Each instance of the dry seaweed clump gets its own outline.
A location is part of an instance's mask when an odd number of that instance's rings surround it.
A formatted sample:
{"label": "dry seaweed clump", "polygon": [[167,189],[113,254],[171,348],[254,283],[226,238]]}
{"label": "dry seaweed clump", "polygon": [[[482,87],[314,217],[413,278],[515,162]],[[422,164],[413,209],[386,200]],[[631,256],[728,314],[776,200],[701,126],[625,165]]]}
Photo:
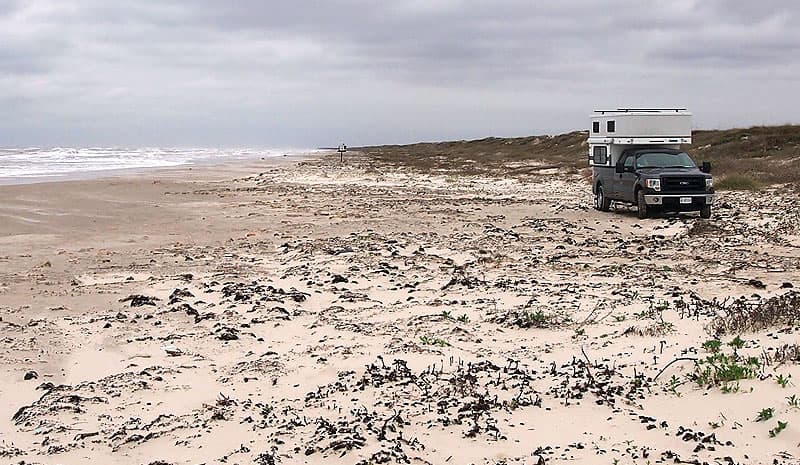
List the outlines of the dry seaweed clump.
{"label": "dry seaweed clump", "polygon": [[718,235],[724,231],[720,226],[712,222],[704,221],[695,221],[691,226],[688,232],[689,236],[714,236]]}
{"label": "dry seaweed clump", "polygon": [[674,330],[674,326],[671,322],[659,321],[643,327],[635,325],[628,327],[623,333],[623,335],[628,336],[656,337],[663,336],[670,333]]}
{"label": "dry seaweed clump", "polygon": [[777,326],[788,326],[800,324],[800,294],[796,290],[766,299],[750,299],[743,297],[728,303],[715,301],[706,301],[702,304],[710,308],[716,316],[711,320],[709,328],[711,333],[717,335],[729,333],[740,333],[750,331],[757,331]]}
{"label": "dry seaweed clump", "polygon": [[569,316],[546,312],[540,309],[520,308],[498,313],[493,316],[489,319],[490,322],[500,324],[504,326],[524,329],[533,328],[553,328],[562,326],[571,322]]}
{"label": "dry seaweed clump", "polygon": [[800,363],[800,345],[796,344],[785,344],[782,346],[777,348],[772,358],[776,362],[780,364],[785,363]]}

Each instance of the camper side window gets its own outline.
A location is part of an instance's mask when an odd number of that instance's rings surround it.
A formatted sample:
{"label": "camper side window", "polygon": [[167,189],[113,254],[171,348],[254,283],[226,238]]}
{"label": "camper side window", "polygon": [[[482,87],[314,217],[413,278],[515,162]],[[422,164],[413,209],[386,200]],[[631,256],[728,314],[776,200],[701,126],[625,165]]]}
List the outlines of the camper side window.
{"label": "camper side window", "polygon": [[593,163],[597,165],[603,165],[607,164],[607,147],[603,146],[595,146],[593,149]]}
{"label": "camper side window", "polygon": [[615,132],[615,121],[613,120],[609,120],[611,121],[607,121],[607,132],[611,133]]}
{"label": "camper side window", "polygon": [[592,122],[592,132],[595,133],[599,133],[600,131],[600,123],[599,121],[596,121]]}

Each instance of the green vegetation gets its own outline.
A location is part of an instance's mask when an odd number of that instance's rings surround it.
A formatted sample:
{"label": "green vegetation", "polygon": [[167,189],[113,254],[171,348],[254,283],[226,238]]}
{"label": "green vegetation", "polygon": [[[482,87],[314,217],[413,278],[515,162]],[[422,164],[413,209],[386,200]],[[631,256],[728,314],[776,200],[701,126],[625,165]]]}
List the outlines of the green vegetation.
{"label": "green vegetation", "polygon": [[669,381],[669,385],[668,390],[677,397],[680,397],[681,393],[677,391],[678,386],[682,385],[681,384],[680,380],[677,376],[673,374]]}
{"label": "green vegetation", "polygon": [[721,341],[717,339],[713,339],[707,341],[702,344],[702,348],[709,352],[714,353],[718,353],[722,345]]}
{"label": "green vegetation", "polygon": [[779,374],[777,378],[776,379],[777,383],[783,388],[785,388],[789,385],[790,381],[789,379],[791,376],[790,374],[788,377],[784,377],[783,374]]}
{"label": "green vegetation", "polygon": [[718,190],[728,190],[741,191],[745,190],[754,191],[761,189],[762,186],[760,182],[753,178],[747,175],[731,174],[718,181],[715,181],[715,188]]}
{"label": "green vegetation", "polygon": [[547,327],[551,319],[543,310],[537,309],[538,310],[523,309],[516,315],[517,319],[516,325],[522,328],[543,328]]}
{"label": "green vegetation", "polygon": [[779,434],[788,426],[788,422],[783,422],[779,420],[777,426],[769,431],[769,436],[772,438],[776,437]]}
{"label": "green vegetation", "polygon": [[759,412],[755,421],[758,422],[768,421],[770,419],[774,416],[774,408],[766,408],[764,409],[763,409]]}
{"label": "green vegetation", "polygon": [[442,347],[446,347],[451,345],[445,340],[437,337],[421,336],[420,340],[423,345],[432,345]]}
{"label": "green vegetation", "polygon": [[729,383],[744,379],[751,379],[755,377],[761,365],[759,359],[754,357],[750,357],[745,359],[735,354],[729,355],[722,353],[715,353],[697,361],[694,372],[689,376],[692,380],[702,387],[708,387],[721,386],[724,392],[735,392],[738,388],[738,384],[731,386],[727,385]]}
{"label": "green vegetation", "polygon": [[493,315],[488,321],[508,326],[522,329],[539,328],[539,329],[557,327],[568,324],[572,321],[570,317],[562,314],[548,313],[541,309],[534,309],[526,307],[510,310]]}
{"label": "green vegetation", "polygon": [[735,349],[740,349],[744,347],[745,343],[745,341],[740,338],[741,337],[737,335],[737,336],[727,344]]}
{"label": "green vegetation", "polygon": [[794,182],[800,177],[800,161],[797,157],[797,151],[800,146],[800,126],[791,125],[763,126],[723,130],[693,131],[693,143],[689,152],[698,162],[709,161],[713,164],[713,173],[719,181],[715,185],[720,189],[724,189],[724,178],[739,174],[751,178],[759,185]]}

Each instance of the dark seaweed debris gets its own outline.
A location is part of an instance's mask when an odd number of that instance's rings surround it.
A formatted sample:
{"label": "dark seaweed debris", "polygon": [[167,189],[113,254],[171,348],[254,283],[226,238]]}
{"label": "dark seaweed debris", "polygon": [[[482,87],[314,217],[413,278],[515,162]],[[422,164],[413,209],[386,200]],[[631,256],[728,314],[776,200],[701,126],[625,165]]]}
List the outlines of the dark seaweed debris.
{"label": "dark seaweed debris", "polygon": [[257,282],[251,283],[226,283],[222,289],[222,293],[225,298],[232,298],[233,301],[246,303],[261,302],[276,302],[283,303],[286,299],[290,299],[295,302],[299,303],[304,302],[310,294],[292,289],[287,291],[281,288],[277,288],[271,285],[264,285]]}
{"label": "dark seaweed debris", "polygon": [[156,297],[135,294],[119,300],[122,303],[129,302],[131,307],[138,307],[147,305],[150,306],[157,306],[156,302],[161,300]]}

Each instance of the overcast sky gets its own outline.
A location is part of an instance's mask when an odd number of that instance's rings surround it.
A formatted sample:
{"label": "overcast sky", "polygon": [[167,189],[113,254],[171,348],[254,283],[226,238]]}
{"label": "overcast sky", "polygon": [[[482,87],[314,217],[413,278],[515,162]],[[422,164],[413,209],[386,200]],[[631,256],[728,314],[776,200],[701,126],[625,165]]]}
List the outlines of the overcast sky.
{"label": "overcast sky", "polygon": [[719,128],[759,124],[800,123],[800,4],[795,0],[610,0],[554,0],[540,3],[530,0],[384,0],[278,1],[259,0],[0,0],[0,146],[58,145],[311,147],[346,142],[350,145],[544,134],[585,128],[592,109],[625,106],[682,106],[693,111],[698,128]]}

